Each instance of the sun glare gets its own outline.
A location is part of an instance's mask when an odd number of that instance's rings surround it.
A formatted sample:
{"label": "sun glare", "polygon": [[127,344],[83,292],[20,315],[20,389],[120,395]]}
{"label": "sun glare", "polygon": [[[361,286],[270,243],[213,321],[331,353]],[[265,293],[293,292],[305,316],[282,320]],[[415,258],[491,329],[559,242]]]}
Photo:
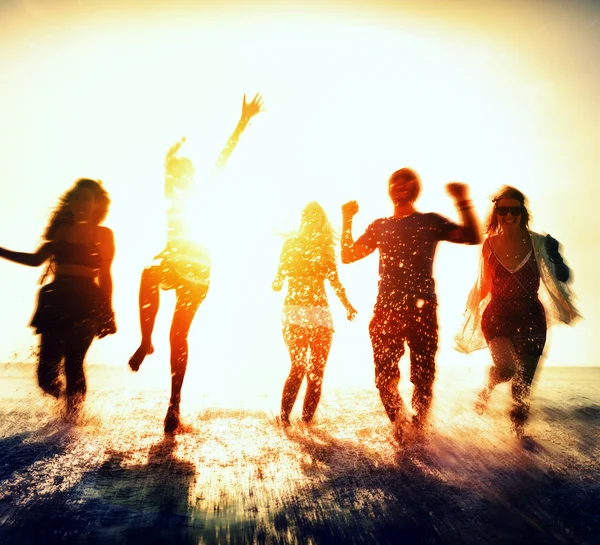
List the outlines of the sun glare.
{"label": "sun glare", "polygon": [[[396,28],[327,20],[240,25],[195,18],[165,22],[150,18],[99,32],[92,23],[72,29],[67,39],[57,38],[47,51],[30,50],[22,55],[33,69],[20,75],[21,105],[18,127],[36,126],[35,133],[27,136],[28,149],[39,150],[38,162],[14,174],[16,179],[47,179],[39,194],[40,202],[51,202],[69,180],[83,175],[103,178],[113,200],[108,222],[117,236],[117,253],[114,264],[115,302],[120,334],[93,346],[90,360],[122,365],[138,341],[137,294],[140,270],[161,250],[165,240],[165,204],[163,194],[163,159],[168,148],[184,135],[188,140],[180,152],[195,161],[197,190],[186,219],[198,240],[208,245],[214,261],[210,295],[200,309],[190,335],[191,359],[200,361],[205,374],[212,368],[277,370],[276,379],[287,369],[287,355],[281,339],[279,317],[284,295],[270,291],[283,239],[276,234],[296,228],[302,207],[311,199],[321,202],[335,227],[340,227],[340,204],[356,198],[362,207],[355,223],[356,236],[375,218],[391,213],[386,188],[388,174],[402,166],[413,166],[425,181],[419,207],[458,219],[443,185],[452,179],[468,182],[480,213],[486,210],[488,195],[505,180],[499,169],[489,169],[499,161],[497,150],[511,157],[511,169],[523,179],[537,180],[534,126],[525,122],[523,97],[505,87],[532,78],[518,62],[517,53],[482,44],[475,50],[467,38],[421,33],[417,25]],[[377,265],[375,256],[367,262],[340,268],[341,277],[360,315],[354,324],[346,324],[341,306],[331,297],[337,332],[332,353],[331,373],[372,379],[367,325],[376,291]],[[476,269],[477,249],[442,246],[435,270],[445,272],[438,282],[443,357],[438,361],[454,361],[450,342]],[[261,91],[267,108],[246,129],[224,172],[211,176],[212,164],[237,122],[244,92],[249,98]],[[168,329],[173,300],[167,292],[156,326],[154,366],[164,366],[168,355]],[[459,253],[464,266],[455,266]]]}

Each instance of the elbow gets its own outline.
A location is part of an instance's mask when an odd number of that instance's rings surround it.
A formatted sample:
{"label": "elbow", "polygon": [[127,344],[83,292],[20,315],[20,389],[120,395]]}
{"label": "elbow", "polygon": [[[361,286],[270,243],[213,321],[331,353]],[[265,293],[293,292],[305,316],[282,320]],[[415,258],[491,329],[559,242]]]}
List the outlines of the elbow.
{"label": "elbow", "polygon": [[340,254],[340,259],[342,264],[348,264],[353,262],[352,256],[352,252],[347,249],[342,249],[342,250]]}

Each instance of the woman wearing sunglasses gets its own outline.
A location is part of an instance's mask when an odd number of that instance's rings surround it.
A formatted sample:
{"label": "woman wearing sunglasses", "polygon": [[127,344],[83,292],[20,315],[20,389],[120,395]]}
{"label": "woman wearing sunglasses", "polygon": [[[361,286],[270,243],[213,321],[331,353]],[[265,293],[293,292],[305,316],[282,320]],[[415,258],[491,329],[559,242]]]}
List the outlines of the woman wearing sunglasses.
{"label": "woman wearing sunglasses", "polygon": [[543,235],[529,230],[529,214],[524,193],[506,185],[493,200],[493,209],[488,221],[486,231],[487,237],[483,244],[479,277],[469,296],[463,326],[456,340],[458,349],[467,353],[488,345],[494,362],[489,371],[487,385],[479,392],[474,409],[482,415],[495,385],[511,380],[512,406],[510,413],[512,431],[517,437],[522,438],[529,410],[529,393],[539,360],[544,350],[547,327],[558,322],[570,323],[579,315],[572,301],[572,295],[568,286],[570,271],[559,252],[559,243],[549,235]]}

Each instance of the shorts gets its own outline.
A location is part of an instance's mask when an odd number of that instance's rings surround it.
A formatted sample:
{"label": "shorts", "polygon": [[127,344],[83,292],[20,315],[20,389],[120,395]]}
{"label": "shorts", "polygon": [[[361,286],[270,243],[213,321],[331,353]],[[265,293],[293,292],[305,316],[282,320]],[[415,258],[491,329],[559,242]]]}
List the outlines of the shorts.
{"label": "shorts", "polygon": [[309,328],[314,327],[319,327],[334,330],[332,315],[329,306],[324,306],[316,307],[293,305],[287,305],[283,307],[282,322],[284,327],[292,325]]}
{"label": "shorts", "polygon": [[155,257],[151,266],[159,267],[160,273],[160,286],[164,291],[184,287],[192,290],[196,287],[207,288],[210,281],[211,262],[206,248],[199,244],[188,242],[181,242],[176,245],[172,243],[162,252]]}

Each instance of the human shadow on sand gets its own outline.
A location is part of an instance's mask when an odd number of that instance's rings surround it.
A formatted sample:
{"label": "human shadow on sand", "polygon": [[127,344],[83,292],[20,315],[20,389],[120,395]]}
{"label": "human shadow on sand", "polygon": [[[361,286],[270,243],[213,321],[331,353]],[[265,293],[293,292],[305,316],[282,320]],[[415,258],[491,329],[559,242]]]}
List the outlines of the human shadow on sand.
{"label": "human shadow on sand", "polygon": [[286,504],[277,516],[276,527],[293,529],[293,533],[318,543],[438,543],[443,544],[510,543],[514,544],[547,543],[593,543],[600,529],[600,519],[594,507],[600,499],[600,481],[582,483],[570,476],[548,473],[537,468],[535,462],[517,467],[496,466],[487,477],[484,487],[477,482],[477,473],[460,486],[449,484],[440,465],[424,441],[398,447],[396,458],[386,463],[372,451],[352,441],[339,439],[319,429],[287,431],[288,436],[307,456],[303,471],[310,477],[311,485]]}

